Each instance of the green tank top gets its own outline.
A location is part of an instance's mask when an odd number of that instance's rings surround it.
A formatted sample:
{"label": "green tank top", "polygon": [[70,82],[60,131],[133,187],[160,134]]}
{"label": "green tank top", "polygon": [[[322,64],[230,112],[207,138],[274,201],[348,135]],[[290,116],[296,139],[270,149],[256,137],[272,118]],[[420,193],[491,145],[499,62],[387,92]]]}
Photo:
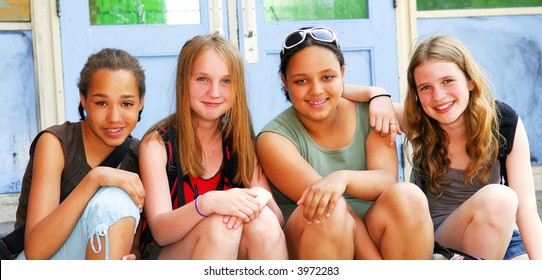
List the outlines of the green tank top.
{"label": "green tank top", "polygon": [[[352,140],[348,145],[340,149],[333,150],[321,148],[312,140],[299,119],[295,108],[291,106],[273,119],[258,133],[269,132],[278,133],[291,141],[297,148],[300,153],[307,161],[321,176],[325,176],[334,171],[341,170],[366,170],[366,154],[365,147],[367,137],[371,129],[370,127],[368,113],[368,103],[356,103],[356,131]],[[296,208],[296,202],[289,199],[276,187],[270,182],[273,194],[286,220]],[[348,202],[355,210],[361,218],[372,203],[355,198],[345,193],[344,196]]]}

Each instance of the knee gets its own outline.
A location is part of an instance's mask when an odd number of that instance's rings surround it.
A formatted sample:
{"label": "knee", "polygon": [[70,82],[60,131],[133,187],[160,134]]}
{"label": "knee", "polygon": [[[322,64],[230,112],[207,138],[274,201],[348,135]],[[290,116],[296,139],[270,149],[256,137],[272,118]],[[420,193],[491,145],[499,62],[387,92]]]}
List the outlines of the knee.
{"label": "knee", "polygon": [[430,216],[427,198],[421,189],[417,186],[413,184],[405,182],[402,182],[395,184],[382,195],[381,195],[387,207],[386,208],[393,212],[393,216],[398,217],[408,217],[408,220],[412,220],[418,217],[428,218]]}
{"label": "knee", "polygon": [[335,208],[329,217],[325,217],[321,220],[319,224],[313,223],[305,227],[305,233],[313,233],[319,236],[319,238],[336,239],[340,239],[344,238],[346,232],[352,232],[355,226],[355,222],[353,218],[348,210],[348,203],[344,198],[340,198],[337,202]]}
{"label": "knee", "polygon": [[481,205],[478,209],[482,211],[482,217],[492,224],[496,225],[503,222],[509,223],[514,221],[517,212],[518,204],[518,198],[516,193],[510,188],[503,185],[495,184],[484,186],[479,192],[482,194]]}
{"label": "knee", "polygon": [[248,223],[244,225],[243,229],[242,238],[253,246],[264,247],[277,244],[277,242],[283,242],[284,238],[284,234],[276,216],[269,208],[265,207],[258,217]]}
{"label": "knee", "polygon": [[128,215],[132,216],[138,220],[139,220],[139,210],[129,195],[123,190],[117,187],[101,187],[98,191],[89,202],[87,207],[88,207],[98,212],[117,212],[128,213]]}
{"label": "knee", "polygon": [[239,243],[241,235],[244,226],[242,223],[239,228],[233,229],[235,228],[229,229],[223,221],[223,216],[219,215],[211,215],[205,219],[206,226],[204,240],[205,238],[205,242],[219,246],[223,246],[226,244],[232,244]]}

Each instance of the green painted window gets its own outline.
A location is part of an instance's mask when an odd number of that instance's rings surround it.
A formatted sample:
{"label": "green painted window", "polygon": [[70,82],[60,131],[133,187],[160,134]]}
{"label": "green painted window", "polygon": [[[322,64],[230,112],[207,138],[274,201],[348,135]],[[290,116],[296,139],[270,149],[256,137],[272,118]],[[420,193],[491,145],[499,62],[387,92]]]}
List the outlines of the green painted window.
{"label": "green painted window", "polygon": [[0,0],[0,22],[30,22],[30,7],[29,0]]}
{"label": "green painted window", "polygon": [[367,4],[365,0],[264,0],[264,17],[266,22],[302,21],[317,20],[361,19],[367,18]]}
{"label": "green painted window", "polygon": [[465,9],[496,8],[523,7],[531,7],[542,6],[542,0],[417,0],[417,10],[435,10],[458,9]]}
{"label": "green painted window", "polygon": [[199,0],[135,0],[131,1],[121,0],[89,0],[90,20],[92,25],[121,25],[144,24],[200,24],[200,9]]}

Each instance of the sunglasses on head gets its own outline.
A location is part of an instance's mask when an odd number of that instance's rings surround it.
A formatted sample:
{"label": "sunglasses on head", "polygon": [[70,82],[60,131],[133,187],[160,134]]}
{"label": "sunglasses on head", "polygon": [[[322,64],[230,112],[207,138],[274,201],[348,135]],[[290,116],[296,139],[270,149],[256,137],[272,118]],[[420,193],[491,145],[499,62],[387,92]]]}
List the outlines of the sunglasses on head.
{"label": "sunglasses on head", "polygon": [[307,34],[308,34],[315,40],[323,42],[331,43],[335,42],[335,45],[339,48],[338,40],[335,33],[331,29],[324,27],[313,27],[315,28],[297,30],[290,33],[285,37],[281,53],[284,53],[284,51],[293,48],[298,45],[305,41]]}

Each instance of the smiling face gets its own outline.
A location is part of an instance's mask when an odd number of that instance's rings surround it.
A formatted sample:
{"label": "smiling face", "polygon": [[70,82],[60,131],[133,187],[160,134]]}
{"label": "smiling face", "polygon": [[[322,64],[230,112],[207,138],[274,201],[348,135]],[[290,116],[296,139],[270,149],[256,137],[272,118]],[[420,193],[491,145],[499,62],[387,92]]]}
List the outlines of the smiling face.
{"label": "smiling face", "polygon": [[191,109],[193,113],[200,122],[205,121],[218,121],[232,106],[233,97],[231,93],[231,78],[229,68],[224,59],[219,55],[217,51],[211,48],[200,53],[194,62],[190,76],[189,88],[190,102]]}
{"label": "smiling face", "polygon": [[286,91],[302,122],[309,121],[320,121],[328,118],[334,115],[343,91],[344,66],[341,66],[335,54],[331,51],[323,47],[315,46],[309,46],[298,52],[293,56],[289,62],[286,70],[286,74],[281,76]]}
{"label": "smiling face", "polygon": [[441,126],[455,123],[462,120],[463,112],[467,109],[469,98],[469,93],[473,88],[473,82],[467,80],[466,76],[455,63],[432,60],[428,60],[414,69],[414,77],[419,100],[424,111],[428,116],[439,122]]}
{"label": "smiling face", "polygon": [[98,141],[110,147],[115,147],[121,145],[134,129],[137,123],[139,112],[143,107],[143,98],[140,98],[137,81],[133,73],[126,70],[121,70],[99,69],[93,74],[86,97],[80,93],[81,103],[87,114],[87,118],[83,123],[83,128],[86,132],[87,139],[90,139],[92,145]]}

